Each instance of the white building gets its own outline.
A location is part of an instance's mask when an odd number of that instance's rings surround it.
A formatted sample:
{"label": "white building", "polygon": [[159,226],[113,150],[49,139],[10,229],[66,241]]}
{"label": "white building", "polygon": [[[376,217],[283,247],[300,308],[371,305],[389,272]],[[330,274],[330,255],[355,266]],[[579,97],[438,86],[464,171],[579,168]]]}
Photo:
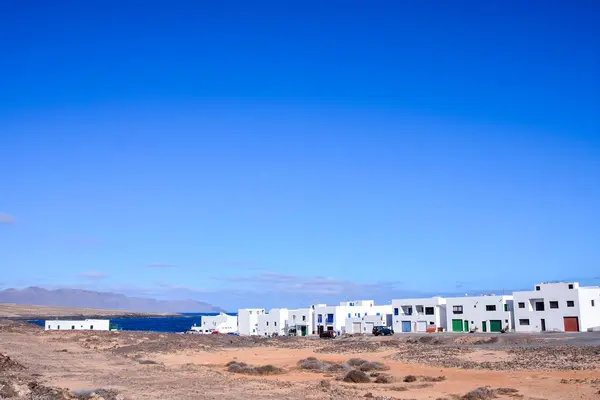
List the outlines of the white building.
{"label": "white building", "polygon": [[238,331],[238,320],[237,316],[233,316],[225,313],[221,313],[214,316],[202,316],[200,326],[194,326],[190,329],[191,331],[206,334],[210,334],[215,331],[221,333],[233,333]]}
{"label": "white building", "polygon": [[347,318],[361,318],[368,315],[374,315],[391,312],[391,306],[375,306],[373,300],[357,300],[353,301],[340,302],[340,306],[317,305],[314,309],[314,321],[316,335],[326,330],[333,330],[341,334],[345,332]]}
{"label": "white building", "polygon": [[388,307],[388,309],[382,312],[375,311],[375,314],[369,315],[364,315],[361,317],[349,317],[345,319],[345,325],[344,329],[345,333],[353,334],[357,333],[368,334],[372,334],[373,328],[376,326],[392,327],[392,321],[391,306],[378,306],[381,307]]}
{"label": "white building", "polygon": [[514,292],[516,332],[563,331],[583,331],[600,326],[600,287],[580,287],[578,282],[561,282],[559,283],[542,283],[535,285],[534,290]]}
{"label": "white building", "polygon": [[313,334],[313,319],[314,311],[313,307],[293,309],[288,310],[288,316],[285,322],[285,334],[290,334],[293,332],[298,336],[307,336]]}
{"label": "white building", "polygon": [[258,319],[259,315],[263,315],[265,313],[265,309],[257,308],[249,309],[238,309],[238,333],[241,335],[255,335],[259,333],[257,331],[258,327]]}
{"label": "white building", "polygon": [[449,331],[458,332],[468,332],[472,331],[483,332],[499,332],[507,327],[510,331],[514,326],[513,301],[513,296],[503,295],[499,296],[493,295],[481,295],[483,296],[469,297],[446,298],[446,303],[447,327]]}
{"label": "white building", "polygon": [[89,330],[110,331],[110,320],[84,319],[86,320],[45,320],[45,330]]}
{"label": "white building", "polygon": [[431,298],[401,299],[392,300],[393,316],[393,328],[395,333],[404,332],[425,332],[433,330],[436,331],[440,328],[447,331],[446,299],[439,297]]}
{"label": "white building", "polygon": [[280,335],[286,335],[286,321],[288,317],[288,310],[284,308],[274,308],[276,309],[271,309],[268,313],[264,313],[258,316],[257,334],[261,336]]}

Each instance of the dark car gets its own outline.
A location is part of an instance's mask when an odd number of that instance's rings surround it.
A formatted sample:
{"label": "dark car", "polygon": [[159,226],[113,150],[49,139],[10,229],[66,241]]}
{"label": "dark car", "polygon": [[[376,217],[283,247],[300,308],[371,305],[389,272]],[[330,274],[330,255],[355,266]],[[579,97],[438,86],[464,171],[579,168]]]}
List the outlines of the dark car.
{"label": "dark car", "polygon": [[320,333],[320,338],[335,338],[337,335],[335,331],[331,330],[327,330]]}
{"label": "dark car", "polygon": [[394,333],[393,329],[387,327],[381,326],[375,326],[373,329],[372,334],[376,336],[382,335],[385,336],[389,335],[393,335]]}

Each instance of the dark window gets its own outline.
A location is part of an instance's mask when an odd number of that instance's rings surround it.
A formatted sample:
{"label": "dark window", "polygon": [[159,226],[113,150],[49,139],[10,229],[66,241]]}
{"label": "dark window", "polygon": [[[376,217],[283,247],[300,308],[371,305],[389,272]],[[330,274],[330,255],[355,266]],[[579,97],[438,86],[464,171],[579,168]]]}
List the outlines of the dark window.
{"label": "dark window", "polygon": [[74,330],[75,328],[75,326],[71,326],[73,327],[70,329]]}
{"label": "dark window", "polygon": [[536,301],[535,306],[536,311],[544,311],[545,309],[544,303],[542,302],[537,302]]}
{"label": "dark window", "polygon": [[275,320],[274,325],[275,326],[277,326],[277,322]]}
{"label": "dark window", "polygon": [[573,289],[574,287],[574,285],[573,284],[569,284],[568,287],[568,289]]}
{"label": "dark window", "polygon": [[302,318],[303,322],[304,321],[306,320],[306,316],[303,315]]}
{"label": "dark window", "polygon": [[519,308],[525,308],[525,303],[523,302],[519,302],[518,305]]}
{"label": "dark window", "polygon": [[540,286],[536,286],[536,291],[540,291],[541,290]]}
{"label": "dark window", "polygon": [[351,313],[348,313],[348,318],[351,318]]}
{"label": "dark window", "polygon": [[529,319],[519,319],[519,324],[522,325],[528,325],[530,324]]}
{"label": "dark window", "polygon": [[595,305],[595,300],[591,300],[591,306],[594,307]]}
{"label": "dark window", "polygon": [[327,314],[327,323],[333,323],[334,318],[334,314]]}
{"label": "dark window", "polygon": [[425,314],[428,315],[434,315],[434,307],[426,307],[425,310]]}
{"label": "dark window", "polygon": [[90,325],[90,330],[93,330],[94,329],[93,325]]}
{"label": "dark window", "polygon": [[550,301],[549,304],[550,308],[553,309],[558,309],[559,307],[558,301]]}
{"label": "dark window", "polygon": [[59,326],[58,324],[57,329],[60,330],[60,325]]}
{"label": "dark window", "polygon": [[508,304],[504,304],[504,311],[508,312],[509,311],[508,306]]}
{"label": "dark window", "polygon": [[394,308],[394,315],[397,316],[399,315],[399,310],[398,308]]}
{"label": "dark window", "polygon": [[460,306],[453,306],[453,313],[456,314],[463,314],[463,307],[462,305]]}
{"label": "dark window", "polygon": [[567,307],[574,307],[574,301],[567,301]]}
{"label": "dark window", "polygon": [[322,323],[322,314],[318,314],[317,319],[318,323]]}
{"label": "dark window", "polygon": [[496,305],[486,305],[486,311],[496,311]]}
{"label": "dark window", "polygon": [[266,323],[266,326],[270,325],[269,324],[268,320]]}

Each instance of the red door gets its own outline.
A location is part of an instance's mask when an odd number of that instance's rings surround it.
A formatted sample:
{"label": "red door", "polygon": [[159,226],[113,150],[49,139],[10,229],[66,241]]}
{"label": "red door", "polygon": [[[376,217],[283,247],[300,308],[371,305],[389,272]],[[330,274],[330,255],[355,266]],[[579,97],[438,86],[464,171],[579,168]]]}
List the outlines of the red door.
{"label": "red door", "polygon": [[565,332],[578,332],[579,330],[578,317],[564,317],[564,328]]}

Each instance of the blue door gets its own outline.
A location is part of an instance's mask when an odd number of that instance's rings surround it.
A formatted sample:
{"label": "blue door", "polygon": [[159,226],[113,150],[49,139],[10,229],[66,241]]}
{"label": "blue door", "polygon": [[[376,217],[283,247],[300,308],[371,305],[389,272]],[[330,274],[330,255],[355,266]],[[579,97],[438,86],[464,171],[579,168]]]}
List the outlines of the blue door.
{"label": "blue door", "polygon": [[402,321],[402,332],[411,332],[411,321]]}

